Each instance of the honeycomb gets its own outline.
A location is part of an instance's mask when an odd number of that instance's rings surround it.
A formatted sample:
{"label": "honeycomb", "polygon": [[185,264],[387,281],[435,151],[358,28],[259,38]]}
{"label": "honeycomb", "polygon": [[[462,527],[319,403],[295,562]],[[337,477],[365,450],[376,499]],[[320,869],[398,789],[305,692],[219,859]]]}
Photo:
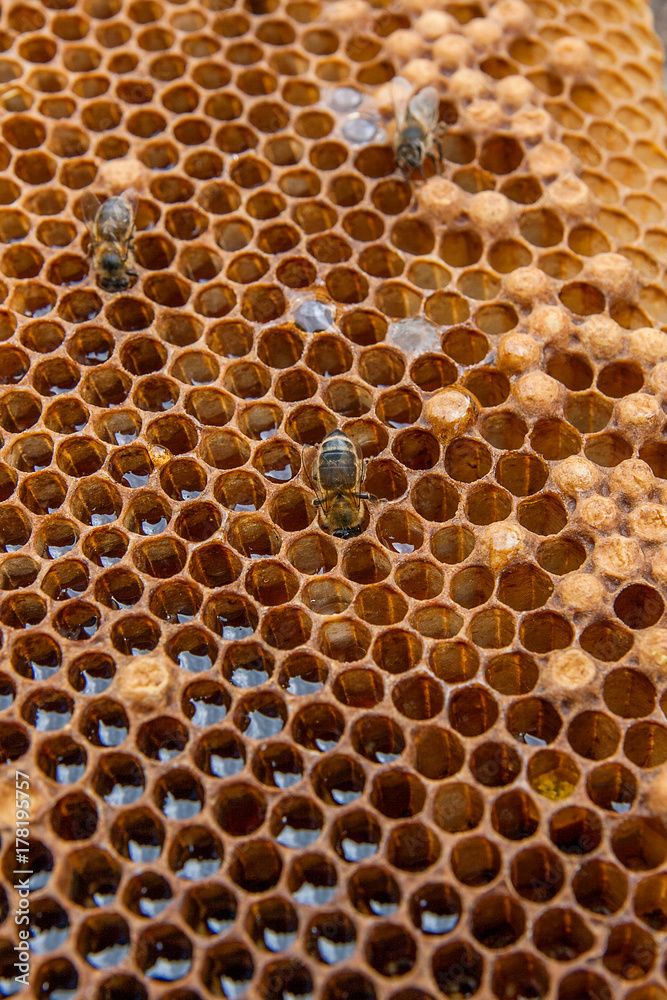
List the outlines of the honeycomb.
{"label": "honeycomb", "polygon": [[[0,995],[53,1000],[457,1000],[665,1000],[667,908],[667,548],[667,272],[667,106],[661,89],[662,51],[643,0],[373,1],[231,0],[8,0],[0,24],[0,416],[1,762]],[[337,426],[360,445],[370,493],[362,536],[342,542],[321,530],[306,473],[308,454]],[[118,296],[102,292],[90,270],[83,195],[117,193],[131,175],[139,185],[133,286]],[[408,178],[394,167],[390,81],[397,74],[441,93],[442,162]],[[15,768],[30,776],[30,985],[16,981]]]}

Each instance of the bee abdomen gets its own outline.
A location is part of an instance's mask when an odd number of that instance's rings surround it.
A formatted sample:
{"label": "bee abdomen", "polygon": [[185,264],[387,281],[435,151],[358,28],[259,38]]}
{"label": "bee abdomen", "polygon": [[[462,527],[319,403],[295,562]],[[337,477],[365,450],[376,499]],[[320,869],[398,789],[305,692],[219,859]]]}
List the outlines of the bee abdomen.
{"label": "bee abdomen", "polygon": [[356,447],[352,441],[343,431],[336,429],[326,436],[321,447],[318,464],[318,472],[322,489],[351,488],[356,484],[359,461]]}

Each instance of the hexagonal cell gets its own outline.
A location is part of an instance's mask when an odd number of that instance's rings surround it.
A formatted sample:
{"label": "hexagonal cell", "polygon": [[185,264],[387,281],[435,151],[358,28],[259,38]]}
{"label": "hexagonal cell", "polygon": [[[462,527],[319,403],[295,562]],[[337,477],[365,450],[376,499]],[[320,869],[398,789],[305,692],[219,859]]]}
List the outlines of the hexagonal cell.
{"label": "hexagonal cell", "polygon": [[270,611],[264,616],[262,628],[262,636],[268,644],[277,649],[291,650],[307,642],[311,634],[312,628],[312,622],[306,613],[297,608],[287,607]]}
{"label": "hexagonal cell", "polygon": [[384,690],[381,678],[373,671],[361,668],[344,671],[336,679],[333,686],[333,694],[344,706],[370,709],[383,700]]}
{"label": "hexagonal cell", "polygon": [[51,815],[51,824],[55,832],[64,841],[78,841],[86,839],[94,834],[97,826],[98,818],[97,810],[92,800],[82,792],[71,792],[58,800],[53,807]]}
{"label": "hexagonal cell", "polygon": [[7,505],[0,510],[0,550],[4,552],[17,552],[30,538],[31,530],[30,523],[25,515],[21,512],[20,508]]}
{"label": "hexagonal cell", "polygon": [[3,723],[0,732],[1,736],[0,751],[2,762],[6,764],[10,761],[18,760],[28,751],[30,744],[29,736],[23,727],[16,724],[8,723]]}
{"label": "hexagonal cell", "polygon": [[308,847],[319,838],[323,822],[323,815],[321,811],[310,799],[305,797],[290,796],[283,799],[273,811],[271,818],[271,830],[277,842],[288,848],[301,848]]}
{"label": "hexagonal cell", "polygon": [[93,777],[93,787],[97,795],[116,807],[132,804],[142,796],[145,788],[145,778],[142,770],[135,758],[128,754],[113,752],[102,756],[99,761]]}
{"label": "hexagonal cell", "polygon": [[311,694],[321,689],[326,681],[328,673],[327,669],[317,657],[310,653],[298,651],[288,656],[280,672],[279,679],[280,685],[292,695],[306,695]]}
{"label": "hexagonal cell", "polygon": [[565,754],[558,751],[549,751],[545,750],[539,752],[531,759],[528,770],[529,781],[534,790],[548,798],[557,801],[567,797],[571,794],[579,780],[580,774],[577,764]]}
{"label": "hexagonal cell", "polygon": [[42,407],[38,399],[30,393],[21,391],[12,391],[5,394],[0,401],[0,425],[7,431],[11,433],[21,432],[33,426],[39,419]]}
{"label": "hexagonal cell", "polygon": [[377,851],[381,835],[380,828],[374,817],[362,810],[353,810],[337,818],[332,829],[332,845],[337,854],[344,860],[349,862],[363,860],[374,855]]}
{"label": "hexagonal cell", "polygon": [[426,870],[438,861],[441,851],[441,846],[437,837],[430,828],[418,822],[400,824],[392,829],[387,846],[387,851],[389,863],[400,870],[408,872],[418,872]]}
{"label": "hexagonal cell", "polygon": [[[589,911],[609,916],[619,910],[625,901],[627,893],[627,881],[625,875],[614,865],[608,862],[593,860],[582,865],[573,882],[573,887],[577,901]],[[635,905],[638,912],[642,911],[650,891],[644,897],[643,901]],[[657,926],[661,922],[658,917]],[[650,879],[644,881],[650,883]],[[650,918],[646,922],[650,924]]]}
{"label": "hexagonal cell", "polygon": [[537,806],[531,797],[521,790],[513,790],[498,797],[493,806],[491,817],[494,828],[504,837],[510,840],[522,840],[530,838],[535,832],[539,823],[540,814]]}
{"label": "hexagonal cell", "polygon": [[336,893],[337,877],[336,868],[325,856],[314,853],[302,852],[292,863],[288,877],[288,884],[291,894],[297,901],[306,905],[326,905]]}
{"label": "hexagonal cell", "polygon": [[548,957],[564,960],[577,957],[590,949],[594,941],[593,935],[583,919],[575,912],[562,909],[555,909],[546,912],[537,920],[533,935],[536,946]]}
{"label": "hexagonal cell", "polygon": [[402,733],[397,724],[388,718],[380,715],[368,715],[355,723],[352,732],[352,742],[357,752],[367,759],[375,763],[388,763],[399,758],[405,748],[405,741]]}

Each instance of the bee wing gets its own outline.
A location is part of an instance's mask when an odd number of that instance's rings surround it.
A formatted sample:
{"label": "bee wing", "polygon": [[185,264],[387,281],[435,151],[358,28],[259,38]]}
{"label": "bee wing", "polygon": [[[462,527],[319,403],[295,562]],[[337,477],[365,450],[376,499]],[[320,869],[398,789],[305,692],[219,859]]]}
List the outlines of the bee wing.
{"label": "bee wing", "polygon": [[433,87],[426,87],[417,93],[409,102],[407,112],[408,116],[414,118],[422,127],[427,134],[433,130],[439,121],[439,92]]}
{"label": "bee wing", "polygon": [[328,510],[327,498],[321,487],[316,469],[317,460],[320,448],[316,447],[309,447],[304,454],[303,467],[309,486],[316,495],[321,510],[326,514]]}
{"label": "bee wing", "polygon": [[397,76],[392,79],[391,84],[391,92],[397,131],[401,131],[405,123],[409,102],[414,89],[407,79]]}
{"label": "bee wing", "polygon": [[134,231],[136,222],[136,217],[139,204],[139,194],[135,188],[129,188],[124,191],[120,197],[125,201],[126,201],[130,208],[132,221],[131,226],[125,237],[124,242],[128,242],[131,241]]}
{"label": "bee wing", "polygon": [[136,216],[139,202],[139,194],[135,188],[129,188],[123,191],[121,196],[130,206],[132,210],[133,216]]}
{"label": "bee wing", "polygon": [[95,219],[101,205],[100,200],[88,189],[83,195],[80,202],[80,206],[83,219],[89,231],[93,234]]}
{"label": "bee wing", "polygon": [[303,463],[303,469],[310,488],[320,497],[322,496],[317,484],[317,477],[314,470],[318,449],[314,447],[310,447],[304,452]]}
{"label": "bee wing", "polygon": [[119,196],[128,201],[135,210],[139,200],[139,193],[136,187],[132,186],[123,190]]}

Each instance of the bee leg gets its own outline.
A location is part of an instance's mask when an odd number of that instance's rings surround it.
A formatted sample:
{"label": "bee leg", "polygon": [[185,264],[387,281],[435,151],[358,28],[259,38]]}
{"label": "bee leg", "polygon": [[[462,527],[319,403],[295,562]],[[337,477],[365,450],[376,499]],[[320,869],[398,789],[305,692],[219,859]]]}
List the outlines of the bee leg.
{"label": "bee leg", "polygon": [[443,153],[442,142],[447,132],[447,124],[444,122],[439,122],[434,134],[434,139],[437,149],[441,169],[444,164],[444,157]]}
{"label": "bee leg", "polygon": [[440,157],[436,156],[430,148],[426,156],[432,163],[436,173],[440,172],[442,165],[442,161]]}
{"label": "bee leg", "polygon": [[361,500],[366,500],[372,502],[378,502],[377,496],[367,493],[359,493],[355,495]]}
{"label": "bee leg", "polygon": [[[317,492],[317,490],[310,473],[310,472],[304,463],[302,467],[308,482],[308,486],[314,491],[312,492]],[[317,504],[321,502],[319,499],[313,502]]]}

